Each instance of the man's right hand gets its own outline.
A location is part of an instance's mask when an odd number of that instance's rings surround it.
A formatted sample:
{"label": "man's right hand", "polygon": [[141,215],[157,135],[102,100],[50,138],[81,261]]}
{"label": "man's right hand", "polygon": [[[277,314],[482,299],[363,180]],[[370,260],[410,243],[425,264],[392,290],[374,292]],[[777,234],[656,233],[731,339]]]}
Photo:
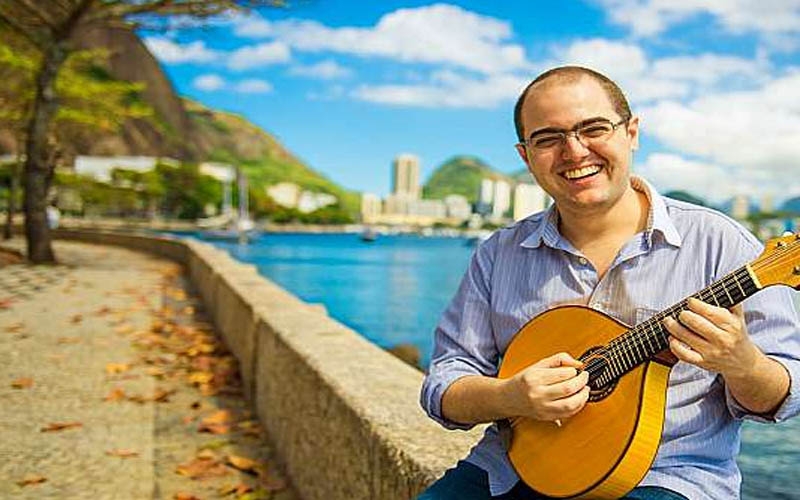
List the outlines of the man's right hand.
{"label": "man's right hand", "polygon": [[559,421],[577,414],[585,405],[588,400],[590,389],[588,385],[589,376],[587,371],[577,371],[583,367],[583,363],[562,352],[538,361],[510,378],[507,387],[512,410],[515,415],[546,421]]}

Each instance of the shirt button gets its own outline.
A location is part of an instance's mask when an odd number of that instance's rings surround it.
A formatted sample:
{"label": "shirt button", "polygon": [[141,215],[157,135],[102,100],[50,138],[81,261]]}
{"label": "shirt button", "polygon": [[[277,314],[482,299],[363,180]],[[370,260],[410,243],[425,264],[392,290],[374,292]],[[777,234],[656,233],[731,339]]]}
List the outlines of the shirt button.
{"label": "shirt button", "polygon": [[583,257],[579,257],[579,259],[578,260],[581,265],[586,265],[588,263],[587,259]]}

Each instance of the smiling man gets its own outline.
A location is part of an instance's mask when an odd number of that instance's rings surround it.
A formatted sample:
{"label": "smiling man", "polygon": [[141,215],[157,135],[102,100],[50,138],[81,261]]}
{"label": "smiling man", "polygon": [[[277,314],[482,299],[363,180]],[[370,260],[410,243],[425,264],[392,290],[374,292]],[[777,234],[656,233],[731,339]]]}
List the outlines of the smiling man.
{"label": "smiling man", "polygon": [[[539,360],[510,378],[497,378],[499,364],[514,335],[533,317],[558,305],[577,304],[591,307],[628,324],[637,324],[757,257],[763,246],[738,223],[712,210],[661,197],[646,181],[631,174],[633,155],[639,144],[639,123],[618,86],[602,74],[580,67],[559,67],[540,75],[524,90],[515,107],[518,153],[536,180],[554,200],[553,207],[499,231],[478,248],[457,293],[436,328],[434,353],[422,390],[421,403],[430,416],[448,428],[468,429],[476,424],[494,422],[471,454],[424,492],[421,499],[543,498],[520,481],[507,455],[507,419],[521,416],[560,424],[584,409],[590,396],[589,377],[574,353],[560,352]],[[788,289],[772,287],[730,310],[692,300],[677,321],[664,323],[670,334],[670,349],[678,361],[670,373],[665,420],[659,450],[647,476],[626,498],[651,499],[702,499],[739,498],[741,477],[736,462],[742,418],[774,423],[800,413],[800,355],[798,320]]]}

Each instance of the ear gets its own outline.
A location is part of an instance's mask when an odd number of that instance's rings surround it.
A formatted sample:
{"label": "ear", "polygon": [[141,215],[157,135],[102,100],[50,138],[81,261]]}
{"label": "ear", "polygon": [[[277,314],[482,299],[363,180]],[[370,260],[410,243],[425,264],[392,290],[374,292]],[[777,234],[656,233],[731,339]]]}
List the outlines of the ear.
{"label": "ear", "polygon": [[519,143],[517,143],[516,145],[515,143],[515,148],[523,162],[530,168],[530,163],[528,157],[528,152],[526,148],[523,144]]}
{"label": "ear", "polygon": [[639,116],[632,116],[628,123],[626,128],[629,136],[631,140],[631,150],[636,151],[639,147]]}

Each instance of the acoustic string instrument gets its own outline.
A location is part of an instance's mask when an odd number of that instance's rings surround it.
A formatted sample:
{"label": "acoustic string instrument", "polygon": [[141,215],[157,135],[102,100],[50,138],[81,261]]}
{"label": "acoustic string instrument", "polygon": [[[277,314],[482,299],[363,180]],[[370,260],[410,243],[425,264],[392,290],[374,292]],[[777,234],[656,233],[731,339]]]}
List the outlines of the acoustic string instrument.
{"label": "acoustic string instrument", "polygon": [[[675,317],[688,307],[685,299],[632,328],[598,311],[582,306],[561,306],[542,313],[523,326],[511,342],[501,362],[499,378],[508,378],[543,358],[562,351],[576,355],[589,373],[590,398],[587,404],[578,414],[560,424],[523,417],[510,419],[512,434],[508,455],[519,476],[534,490],[549,497],[562,498],[610,499],[622,497],[638,484],[650,468],[657,451],[663,427],[667,387],[671,368],[676,360],[668,348],[668,332],[662,322],[668,316]],[[770,240],[762,254],[754,261],[732,272],[691,297],[728,309],[768,286],[781,284],[800,289],[800,234]]]}

